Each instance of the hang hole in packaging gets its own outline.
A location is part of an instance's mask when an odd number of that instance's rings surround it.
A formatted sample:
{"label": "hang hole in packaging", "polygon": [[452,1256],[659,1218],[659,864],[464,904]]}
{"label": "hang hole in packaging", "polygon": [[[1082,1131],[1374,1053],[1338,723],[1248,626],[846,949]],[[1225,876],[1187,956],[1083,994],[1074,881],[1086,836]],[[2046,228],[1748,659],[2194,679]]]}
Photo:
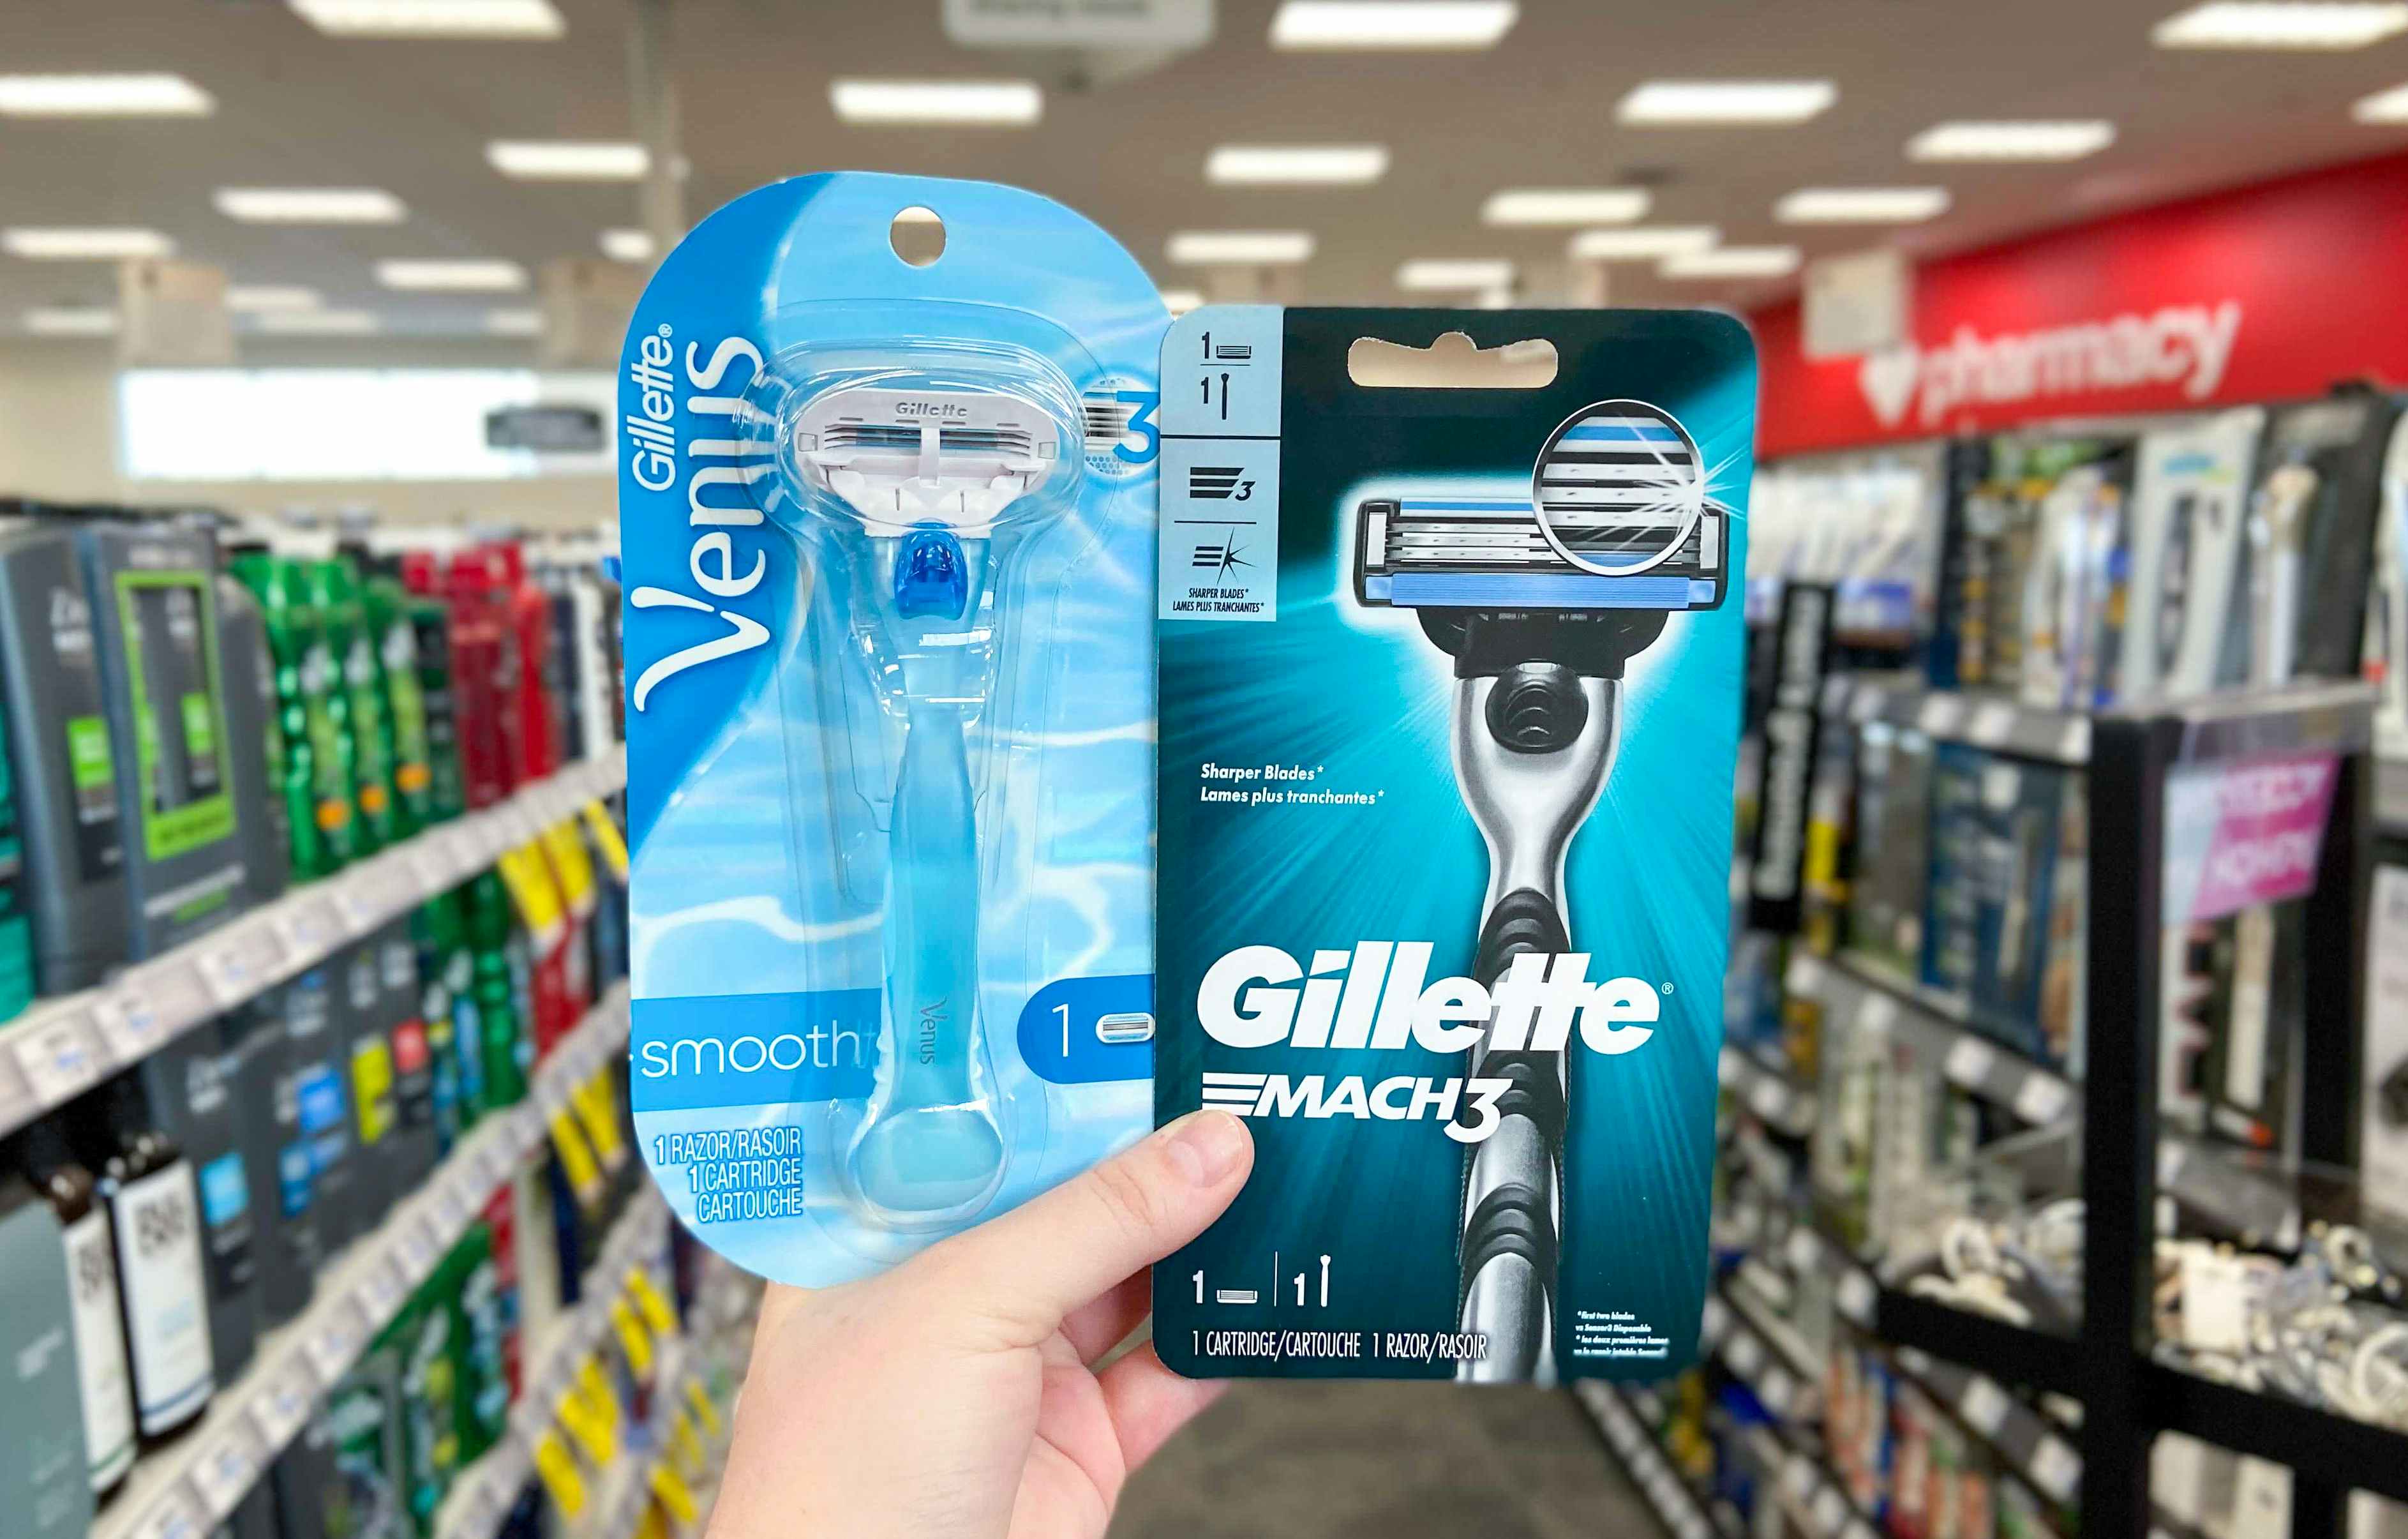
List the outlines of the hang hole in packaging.
{"label": "hang hole in packaging", "polygon": [[1161,303],[1139,266],[1091,224],[1034,194],[979,184],[847,173],[775,183],[720,209],[669,255],[638,306],[625,354],[622,518],[627,631],[633,984],[631,1096],[640,1144],[673,1207],[699,1237],[754,1272],[809,1287],[862,1274],[1023,1200],[1140,1134],[1148,1123],[1151,1043],[1101,1022],[1150,1013],[1153,688],[1150,611]]}

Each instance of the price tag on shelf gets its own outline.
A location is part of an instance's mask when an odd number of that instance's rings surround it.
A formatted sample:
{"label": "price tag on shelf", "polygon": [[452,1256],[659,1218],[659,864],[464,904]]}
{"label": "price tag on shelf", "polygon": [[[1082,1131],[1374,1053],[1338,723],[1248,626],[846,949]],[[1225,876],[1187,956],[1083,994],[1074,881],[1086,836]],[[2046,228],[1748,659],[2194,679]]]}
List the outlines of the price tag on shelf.
{"label": "price tag on shelf", "polygon": [[1878,719],[1882,714],[1885,700],[1885,693],[1879,685],[1870,681],[1859,683],[1850,705],[1850,718],[1859,725]]}
{"label": "price tag on shelf", "polygon": [[445,1182],[436,1194],[436,1209],[442,1228],[449,1234],[457,1234],[466,1229],[476,1210],[476,1201],[469,1189],[472,1183],[457,1178]]}
{"label": "price tag on shelf", "polygon": [[1784,984],[1790,993],[1802,995],[1815,995],[1819,990],[1823,981],[1824,969],[1820,959],[1800,950],[1790,961]]}
{"label": "price tag on shelf", "polygon": [[1980,746],[1997,747],[2009,740],[2017,720],[2017,710],[2012,703],[1993,700],[1985,702],[1973,711],[1965,734],[1968,740]]}
{"label": "price tag on shelf", "polygon": [[1912,1374],[1918,1377],[1928,1376],[1932,1372],[1933,1360],[1918,1347],[1901,1346],[1897,1350],[1897,1360]]}
{"label": "price tag on shelf", "polygon": [[1861,997],[1855,1021],[1856,1030],[1873,1035],[1885,1034],[1891,1030],[1899,1016],[1899,1005],[1887,994],[1868,990]]}
{"label": "price tag on shelf", "polygon": [[1728,1310],[1719,1298],[1709,1294],[1703,1304],[1700,1320],[1700,1336],[1709,1345],[1718,1344],[1728,1323]]}
{"label": "price tag on shelf", "polygon": [[1803,1503],[1811,1494],[1818,1481],[1817,1473],[1811,1460],[1801,1454],[1793,1453],[1788,1456],[1782,1472],[1781,1480],[1782,1492],[1793,1503]]}
{"label": "price tag on shelf", "polygon": [[1837,1535],[1849,1516],[1849,1510],[1845,1500],[1835,1487],[1826,1485],[1816,1492],[1812,1510],[1813,1520],[1824,1535]]}
{"label": "price tag on shelf", "polygon": [[1764,1351],[1761,1342],[1752,1333],[1742,1330],[1733,1335],[1724,1352],[1726,1359],[1736,1373],[1743,1378],[1753,1379],[1764,1364]]}
{"label": "price tag on shelf", "polygon": [[2089,760],[2093,724],[2087,716],[2077,716],[2068,722],[2060,734],[2057,745],[2057,755],[2061,761],[2071,764],[2085,764]]}
{"label": "price tag on shelf", "polygon": [[473,825],[453,826],[442,838],[442,854],[452,869],[452,880],[454,885],[480,871],[490,860],[490,846],[479,827]]}
{"label": "price tag on shelf", "polygon": [[1727,1045],[1721,1049],[1717,1063],[1717,1084],[1724,1087],[1732,1087],[1741,1083],[1745,1074],[1745,1058],[1738,1048]]}
{"label": "price tag on shelf", "polygon": [[203,983],[220,1010],[240,1004],[283,974],[286,951],[273,926],[265,920],[251,920],[213,934],[201,942],[195,961]]}
{"label": "price tag on shelf", "polygon": [[1954,730],[1964,714],[1965,703],[1961,697],[1945,692],[1930,694],[1922,702],[1917,713],[1917,727],[1928,736],[1944,737]]}
{"label": "price tag on shelf", "polygon": [[2079,1482],[2082,1469],[2081,1458],[2068,1443],[2053,1433],[2042,1437],[2028,1462],[2028,1471],[2033,1482],[2057,1503],[2071,1502]]}
{"label": "price tag on shelf", "polygon": [[128,1539],[203,1539],[212,1521],[197,1495],[179,1483],[151,1504],[135,1523]]}
{"label": "price tag on shelf", "polygon": [[2006,1419],[2011,1404],[2009,1397],[1996,1382],[1984,1375],[1976,1374],[1966,1386],[1959,1400],[1958,1410],[1966,1423],[1985,1437],[1995,1437]]}
{"label": "price tag on shelf", "polygon": [[366,1331],[355,1299],[346,1299],[331,1309],[327,1319],[312,1324],[303,1345],[322,1385],[331,1386],[352,1365],[365,1343]]}
{"label": "price tag on shelf", "polygon": [[408,1287],[399,1273],[395,1259],[389,1252],[372,1258],[353,1293],[367,1320],[374,1326],[380,1326],[397,1314],[408,1293]]}
{"label": "price tag on shelf", "polygon": [[1786,1086],[1769,1075],[1760,1075],[1755,1079],[1748,1094],[1749,1104],[1757,1115],[1769,1121],[1781,1122],[1788,1108],[1790,1099]]}
{"label": "price tag on shelf", "polygon": [[128,984],[93,997],[90,1006],[93,1023],[107,1049],[119,1063],[136,1062],[167,1041],[166,1022],[151,1001],[147,991]]}
{"label": "price tag on shelf", "polygon": [[1802,1226],[1792,1230],[1785,1243],[1785,1253],[1792,1271],[1803,1273],[1816,1270],[1820,1263],[1820,1247],[1812,1230]]}
{"label": "price tag on shelf", "polygon": [[108,1067],[108,1060],[86,1009],[69,1007],[21,1032],[14,1046],[17,1064],[39,1104],[45,1108],[59,1106],[96,1082]]}
{"label": "price tag on shelf", "polygon": [[2062,1081],[2045,1073],[2032,1072],[2026,1075],[2018,1086],[2013,1100],[2013,1108],[2018,1116],[2032,1124],[2046,1124],[2054,1122],[2066,1111],[2071,1098],[2070,1087]]}
{"label": "price tag on shelf", "polygon": [[308,1364],[294,1362],[280,1370],[250,1402],[247,1408],[267,1450],[272,1454],[289,1444],[304,1426],[318,1391]]}
{"label": "price tag on shelf", "polygon": [[1970,1036],[1958,1038],[1949,1050],[1944,1062],[1945,1075],[1952,1083],[1968,1087],[1978,1087],[1985,1082],[1997,1059],[1997,1054],[1988,1044]]}
{"label": "price tag on shelf", "polygon": [[422,1207],[404,1226],[394,1251],[395,1260],[407,1284],[413,1288],[433,1272],[444,1248],[437,1219]]}
{"label": "price tag on shelf", "polygon": [[1798,1381],[1784,1369],[1776,1365],[1765,1374],[1758,1387],[1758,1392],[1763,1403],[1778,1417],[1786,1418],[1791,1413],[1798,1389]]}
{"label": "price tag on shelf", "polygon": [[1865,1326],[1870,1325],[1877,1298],[1877,1291],[1869,1275],[1861,1271],[1851,1269],[1842,1273],[1836,1288],[1836,1301],[1842,1312],[1856,1325]]}
{"label": "price tag on shelf", "polygon": [[413,840],[406,846],[404,855],[420,899],[428,898],[444,891],[453,885],[457,869],[448,856],[441,841],[431,833]]}
{"label": "price tag on shelf", "polygon": [[285,901],[270,912],[269,920],[290,954],[291,965],[303,969],[325,957],[346,935],[339,917],[323,892],[310,891]]}
{"label": "price tag on shelf", "polygon": [[202,1448],[191,1467],[191,1479],[211,1517],[222,1520],[230,1515],[260,1477],[263,1454],[250,1427],[237,1421]]}

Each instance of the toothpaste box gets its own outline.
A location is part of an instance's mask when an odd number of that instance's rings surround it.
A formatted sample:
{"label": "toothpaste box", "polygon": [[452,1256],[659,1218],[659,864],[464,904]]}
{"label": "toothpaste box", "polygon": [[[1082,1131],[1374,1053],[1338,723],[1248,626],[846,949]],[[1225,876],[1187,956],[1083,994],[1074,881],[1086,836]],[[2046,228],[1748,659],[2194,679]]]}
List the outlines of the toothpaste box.
{"label": "toothpaste box", "polygon": [[1660,1380],[1693,1359],[1704,1287],[1743,640],[1743,563],[1756,385],[1752,343],[1729,317],[1701,312],[1356,310],[1221,307],[1175,322],[1164,347],[1158,591],[1157,1120],[1216,1106],[1250,1120],[1255,1172],[1228,1215],[1155,1270],[1155,1344],[1167,1362],[1190,1375]]}

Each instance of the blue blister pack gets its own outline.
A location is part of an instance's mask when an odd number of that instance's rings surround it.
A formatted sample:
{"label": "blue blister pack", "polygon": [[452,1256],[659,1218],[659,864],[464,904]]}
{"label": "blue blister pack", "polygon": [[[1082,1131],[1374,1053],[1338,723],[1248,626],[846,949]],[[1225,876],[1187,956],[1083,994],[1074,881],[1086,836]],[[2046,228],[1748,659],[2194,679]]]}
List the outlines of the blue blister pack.
{"label": "blue blister pack", "polygon": [[721,1253],[770,1279],[818,1287],[873,1271],[1048,1187],[1140,1135],[1150,1124],[1156,381],[1164,305],[1140,266],[1095,224],[1037,194],[987,184],[842,172],[773,183],[720,209],[670,252],[638,304],[623,355],[621,486],[632,873],[631,1105],[642,1152],[679,1217]]}

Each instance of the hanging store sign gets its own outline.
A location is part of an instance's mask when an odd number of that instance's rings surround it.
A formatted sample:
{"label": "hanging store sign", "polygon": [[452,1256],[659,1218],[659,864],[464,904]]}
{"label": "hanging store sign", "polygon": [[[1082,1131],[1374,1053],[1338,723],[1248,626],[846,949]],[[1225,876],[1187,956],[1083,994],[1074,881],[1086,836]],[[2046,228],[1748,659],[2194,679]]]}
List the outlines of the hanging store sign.
{"label": "hanging store sign", "polygon": [[2408,156],[2392,155],[2140,210],[1917,266],[1907,303],[1912,321],[1898,340],[1851,354],[1816,356],[1825,343],[1802,302],[1785,302],[1753,316],[1761,352],[1761,455],[1999,428],[2049,417],[2164,411],[2321,396],[2335,381],[2365,377],[2408,382],[2408,308],[2386,302],[2408,248]]}

